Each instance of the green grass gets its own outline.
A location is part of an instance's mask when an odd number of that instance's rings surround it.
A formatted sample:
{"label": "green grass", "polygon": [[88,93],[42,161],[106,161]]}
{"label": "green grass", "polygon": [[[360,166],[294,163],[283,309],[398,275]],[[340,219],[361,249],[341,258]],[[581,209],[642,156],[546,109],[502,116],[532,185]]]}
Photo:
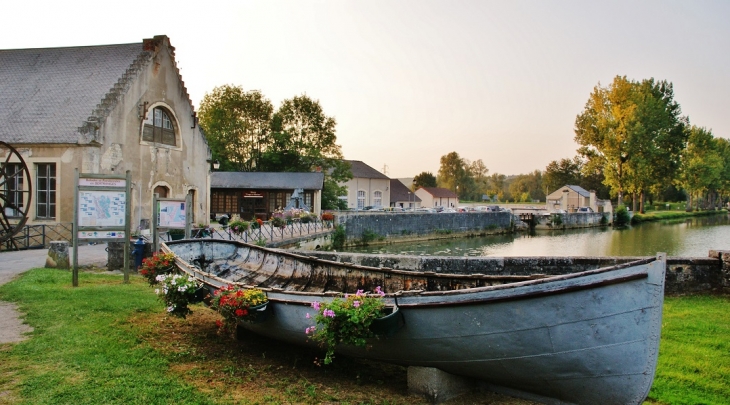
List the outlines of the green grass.
{"label": "green grass", "polygon": [[632,216],[631,223],[634,224],[643,222],[654,221],[668,220],[692,217],[718,215],[720,214],[727,215],[727,210],[721,210],[717,211],[711,210],[706,211],[697,211],[693,212],[677,211],[651,211],[644,214],[636,213]]}
{"label": "green grass", "polygon": [[655,381],[649,394],[649,403],[680,405],[717,405],[730,403],[730,297],[689,296],[687,297],[666,297],[664,306],[662,334],[660,344],[660,353]]}
{"label": "green grass", "polygon": [[[121,276],[81,272],[79,288],[72,288],[70,272],[35,268],[13,282],[0,287],[0,300],[16,302],[34,330],[30,339],[16,344],[0,345],[0,404],[285,404],[289,403],[422,404],[427,402],[407,395],[405,368],[339,356],[332,365],[322,368],[312,361],[322,353],[275,342],[251,335],[240,341],[219,334],[215,326],[216,314],[202,306],[193,306],[194,313],[185,320],[167,317],[162,304],[141,277],[133,276],[130,284],[122,284]],[[730,297],[692,296],[666,298],[659,360],[656,377],[647,404],[728,404],[730,387]],[[482,394],[469,403],[519,404],[528,403],[500,397],[484,403]],[[447,402],[455,404],[466,400],[462,397]]]}

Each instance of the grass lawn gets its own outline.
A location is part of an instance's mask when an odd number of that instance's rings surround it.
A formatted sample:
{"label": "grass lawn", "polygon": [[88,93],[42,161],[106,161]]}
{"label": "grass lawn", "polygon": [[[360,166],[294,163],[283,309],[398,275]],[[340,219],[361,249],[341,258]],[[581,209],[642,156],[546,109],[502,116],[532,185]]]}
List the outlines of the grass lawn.
{"label": "grass lawn", "polygon": [[[426,402],[407,394],[406,368],[338,356],[331,366],[318,366],[314,360],[323,353],[278,343],[254,336],[239,340],[219,335],[215,323],[218,315],[203,306],[193,306],[194,313],[186,319],[169,318],[164,311],[164,306],[140,277],[131,277],[131,284],[123,285],[121,276],[104,273],[80,273],[80,287],[72,288],[70,272],[36,268],[26,273],[19,279],[0,287],[0,299],[17,303],[27,322],[35,329],[30,339],[16,344],[0,345],[0,404],[288,404],[292,403],[385,404],[421,404]],[[655,404],[727,404],[730,393],[730,348],[726,340],[730,333],[730,299],[714,297],[685,297],[666,299],[658,372],[648,403]],[[529,402],[502,396],[483,394],[457,398],[447,404],[525,404]]]}
{"label": "grass lawn", "polygon": [[635,213],[631,220],[632,224],[650,221],[655,221],[668,220],[692,217],[721,215],[727,215],[728,211],[724,210],[716,211],[712,210],[706,211],[695,211],[691,212],[681,211],[647,211],[645,214]]}

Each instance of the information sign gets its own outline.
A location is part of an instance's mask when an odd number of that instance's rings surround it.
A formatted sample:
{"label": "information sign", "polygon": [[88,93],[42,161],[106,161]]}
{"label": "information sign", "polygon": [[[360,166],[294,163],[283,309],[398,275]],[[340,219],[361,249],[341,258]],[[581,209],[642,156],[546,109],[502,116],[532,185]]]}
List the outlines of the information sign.
{"label": "information sign", "polygon": [[78,214],[78,227],[122,227],[125,225],[126,193],[122,191],[83,191],[79,191]]}
{"label": "information sign", "polygon": [[185,201],[167,201],[163,200],[158,202],[159,212],[159,226],[163,228],[185,228],[186,224],[186,220]]}

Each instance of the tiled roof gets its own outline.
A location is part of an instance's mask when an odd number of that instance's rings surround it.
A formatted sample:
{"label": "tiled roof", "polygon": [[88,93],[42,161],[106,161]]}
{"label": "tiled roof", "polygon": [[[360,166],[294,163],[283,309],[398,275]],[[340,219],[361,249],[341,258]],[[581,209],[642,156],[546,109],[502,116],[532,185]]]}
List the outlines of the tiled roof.
{"label": "tiled roof", "polygon": [[590,197],[590,192],[589,192],[581,187],[576,185],[566,185],[580,195],[584,197]]}
{"label": "tiled roof", "polygon": [[412,192],[411,192],[406,185],[403,184],[401,180],[391,179],[390,184],[390,198],[391,202],[402,201],[410,201],[419,202],[422,200]]}
{"label": "tiled roof", "polygon": [[252,189],[292,189],[301,188],[307,190],[321,190],[323,186],[324,176],[323,172],[306,172],[302,173],[282,172],[213,172],[211,175],[211,188]]}
{"label": "tiled roof", "polygon": [[79,143],[79,137],[95,126],[95,120],[103,120],[127,89],[141,67],[149,63],[152,53],[143,51],[142,42],[129,44],[77,47],[30,49],[0,50],[0,140],[10,143]]}
{"label": "tiled roof", "polygon": [[423,189],[433,196],[433,197],[444,198],[458,198],[458,196],[453,192],[449,190],[444,188],[432,187],[420,187]]}
{"label": "tiled roof", "polygon": [[354,178],[359,178],[382,179],[389,179],[387,176],[366,164],[361,161],[353,160],[346,161],[351,164],[351,170]]}

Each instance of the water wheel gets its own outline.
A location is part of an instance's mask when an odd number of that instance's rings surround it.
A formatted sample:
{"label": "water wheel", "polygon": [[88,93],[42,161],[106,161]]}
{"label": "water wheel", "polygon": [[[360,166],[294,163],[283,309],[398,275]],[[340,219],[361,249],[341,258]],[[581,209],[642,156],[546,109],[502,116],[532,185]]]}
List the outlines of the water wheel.
{"label": "water wheel", "polygon": [[31,204],[31,179],[28,167],[19,152],[10,145],[0,141],[0,244],[7,244],[9,248],[19,249],[13,239],[14,235],[21,231],[28,219],[28,211]]}

